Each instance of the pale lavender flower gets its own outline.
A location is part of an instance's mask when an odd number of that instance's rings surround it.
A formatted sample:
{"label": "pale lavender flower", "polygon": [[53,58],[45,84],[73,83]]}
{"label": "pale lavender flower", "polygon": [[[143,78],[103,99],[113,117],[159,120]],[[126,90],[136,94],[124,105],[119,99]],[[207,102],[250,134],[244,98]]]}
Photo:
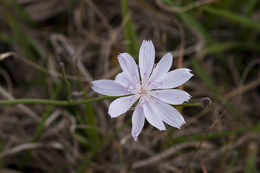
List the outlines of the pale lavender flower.
{"label": "pale lavender flower", "polygon": [[123,53],[118,56],[119,63],[123,71],[116,76],[115,80],[98,80],[92,82],[92,89],[101,94],[109,96],[121,96],[128,95],[130,96],[121,97],[115,100],[110,104],[108,113],[113,118],[117,117],[122,114],[128,111],[137,100],[139,100],[135,108],[132,118],[132,137],[136,140],[144,126],[145,118],[152,125],[160,130],[165,130],[164,122],[179,129],[185,122],[185,121],[181,114],[173,107],[168,104],[179,105],[188,100],[192,97],[187,92],[180,90],[170,88],[175,88],[183,84],[194,75],[189,72],[192,70],[185,68],[181,68],[168,72],[172,64],[172,55],[169,53],[165,54],[154,69],[155,51],[152,41],[143,41],[139,54],[139,69],[132,56],[127,53]]}

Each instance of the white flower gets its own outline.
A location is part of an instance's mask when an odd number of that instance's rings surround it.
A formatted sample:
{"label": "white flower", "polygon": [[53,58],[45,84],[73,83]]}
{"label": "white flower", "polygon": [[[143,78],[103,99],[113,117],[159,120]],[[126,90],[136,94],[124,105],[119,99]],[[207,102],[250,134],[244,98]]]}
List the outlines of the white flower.
{"label": "white flower", "polygon": [[118,56],[119,63],[123,71],[116,76],[115,80],[98,80],[92,82],[92,89],[101,94],[111,96],[121,96],[128,95],[130,96],[121,97],[115,100],[110,104],[108,113],[113,118],[117,117],[122,114],[128,111],[137,100],[139,99],[134,111],[132,118],[132,137],[136,140],[144,125],[145,119],[152,125],[160,130],[165,130],[164,122],[174,127],[179,128],[185,123],[185,121],[181,114],[173,107],[168,104],[178,105],[190,99],[191,97],[187,92],[176,89],[171,89],[179,86],[183,84],[194,75],[189,72],[192,70],[185,68],[181,68],[168,72],[172,64],[172,55],[169,53],[165,54],[154,69],[155,52],[153,44],[151,41],[143,41],[139,54],[139,69],[131,55],[127,53],[123,53]]}

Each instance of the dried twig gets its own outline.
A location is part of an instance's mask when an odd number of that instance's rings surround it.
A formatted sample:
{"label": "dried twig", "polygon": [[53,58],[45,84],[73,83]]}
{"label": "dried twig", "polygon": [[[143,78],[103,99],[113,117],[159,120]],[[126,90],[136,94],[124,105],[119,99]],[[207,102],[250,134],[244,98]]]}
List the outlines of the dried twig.
{"label": "dried twig", "polygon": [[26,150],[40,148],[52,148],[59,149],[59,150],[63,149],[62,145],[60,143],[54,142],[56,143],[50,143],[46,144],[40,143],[34,143],[22,144],[13,148],[9,149],[6,149],[4,152],[0,153],[0,158],[6,157],[6,156],[10,155]]}
{"label": "dried twig", "polygon": [[161,0],[157,0],[155,1],[158,6],[165,10],[169,12],[178,13],[188,11],[194,8],[196,8],[200,6],[206,5],[217,1],[218,0],[199,0],[194,2],[182,7],[172,7],[166,6]]}
{"label": "dried twig", "polygon": [[134,163],[133,162],[132,168],[135,169],[142,167],[144,167],[155,163],[160,162],[164,159],[165,159],[177,153],[177,151],[179,151],[187,147],[194,147],[200,144],[200,147],[205,148],[207,148],[211,146],[207,143],[201,144],[198,142],[188,142],[176,146],[166,150],[167,151],[162,152],[151,157],[147,159],[141,160]]}

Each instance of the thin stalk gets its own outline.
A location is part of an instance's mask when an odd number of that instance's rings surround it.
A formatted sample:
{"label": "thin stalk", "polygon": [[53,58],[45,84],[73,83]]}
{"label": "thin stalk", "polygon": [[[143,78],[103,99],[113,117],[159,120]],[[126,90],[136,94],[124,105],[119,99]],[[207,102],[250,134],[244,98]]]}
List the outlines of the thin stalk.
{"label": "thin stalk", "polygon": [[[75,101],[71,100],[71,102],[58,100],[39,99],[30,98],[22,99],[4,100],[0,100],[0,106],[4,105],[8,105],[25,104],[39,104],[46,105],[63,106],[73,106],[77,105],[86,104],[94,102],[99,101],[106,99],[113,99],[120,98],[117,96],[99,96],[101,97],[97,97],[83,100],[79,100]],[[194,107],[201,106],[201,104],[199,103],[183,103],[185,104],[178,105],[174,105],[172,106],[190,107]]]}
{"label": "thin stalk", "polygon": [[97,97],[89,99],[84,100],[72,101],[71,99],[71,102],[58,100],[40,99],[29,98],[23,99],[5,100],[1,100],[0,102],[0,106],[3,105],[8,105],[25,104],[38,104],[47,105],[64,106],[73,106],[83,104],[85,104],[102,100],[106,99],[110,99],[117,98],[119,97],[111,96],[100,96],[102,97]]}
{"label": "thin stalk", "polygon": [[62,80],[63,78],[65,85],[66,83],[67,89],[67,93],[68,93],[67,97],[69,104],[71,101],[71,87],[69,81],[67,80],[65,66],[63,63],[60,64],[62,69],[61,72],[62,70]]}
{"label": "thin stalk", "polygon": [[[5,163],[4,158],[0,158],[0,167],[3,168],[5,167]],[[4,150],[2,140],[0,140],[0,152],[1,154]]]}

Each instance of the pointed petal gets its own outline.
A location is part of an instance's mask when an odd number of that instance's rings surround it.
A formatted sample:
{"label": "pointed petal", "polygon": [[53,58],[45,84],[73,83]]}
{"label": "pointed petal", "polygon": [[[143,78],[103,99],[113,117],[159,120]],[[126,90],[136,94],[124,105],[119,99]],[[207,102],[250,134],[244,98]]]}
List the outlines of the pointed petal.
{"label": "pointed petal", "polygon": [[148,78],[152,70],[154,65],[155,55],[155,50],[152,41],[148,41],[144,40],[141,46],[139,53],[139,62],[140,72],[142,80],[148,80]]}
{"label": "pointed petal", "polygon": [[118,76],[115,77],[115,81],[125,87],[130,86],[128,85],[132,85],[132,81],[130,80],[128,76],[125,72],[122,72],[116,75]]}
{"label": "pointed petal", "polygon": [[145,118],[143,110],[140,106],[139,103],[136,107],[132,117],[132,132],[131,132],[133,137],[136,142],[137,140],[137,138],[140,133],[142,130],[144,126],[145,120]]}
{"label": "pointed petal", "polygon": [[159,117],[157,113],[152,109],[153,104],[149,102],[148,102],[146,103],[145,103],[142,105],[143,107],[145,117],[150,124],[155,127],[159,129],[160,130],[166,130],[162,120],[161,117]]}
{"label": "pointed petal", "polygon": [[96,92],[104,95],[111,96],[121,96],[129,94],[131,94],[125,89],[126,88],[118,83],[117,83],[113,80],[96,80],[91,82],[92,84],[92,89]]}
{"label": "pointed petal", "polygon": [[157,86],[156,88],[158,89],[162,89],[173,88],[177,87],[183,84],[189,80],[193,75],[193,74],[189,72],[192,70],[185,68],[181,68],[171,71],[165,75],[165,76]]}
{"label": "pointed petal", "polygon": [[123,53],[119,55],[118,58],[119,63],[122,69],[129,77],[130,78],[135,82],[138,82],[140,80],[139,77],[138,67],[137,67],[136,63],[132,57],[132,56],[127,53]]}
{"label": "pointed petal", "polygon": [[156,103],[152,103],[152,108],[154,113],[162,119],[163,121],[171,126],[175,127],[179,129],[184,123],[185,125],[185,121],[182,115],[174,108],[166,103],[163,102],[158,100]]}
{"label": "pointed petal", "polygon": [[153,96],[162,101],[170,104],[177,105],[181,104],[186,101],[187,101],[192,97],[186,92],[181,90],[175,89],[169,89],[167,90],[159,90],[151,91],[153,95]]}
{"label": "pointed petal", "polygon": [[159,81],[159,79],[165,76],[170,69],[170,68],[172,64],[172,57],[171,53],[166,53],[168,54],[164,55],[157,65],[153,71],[151,76],[150,79],[151,82],[155,81]]}
{"label": "pointed petal", "polygon": [[135,102],[137,101],[138,97],[137,98],[134,94],[133,96],[122,97],[115,100],[110,104],[108,112],[111,117],[113,118],[117,117],[122,114],[128,111]]}

